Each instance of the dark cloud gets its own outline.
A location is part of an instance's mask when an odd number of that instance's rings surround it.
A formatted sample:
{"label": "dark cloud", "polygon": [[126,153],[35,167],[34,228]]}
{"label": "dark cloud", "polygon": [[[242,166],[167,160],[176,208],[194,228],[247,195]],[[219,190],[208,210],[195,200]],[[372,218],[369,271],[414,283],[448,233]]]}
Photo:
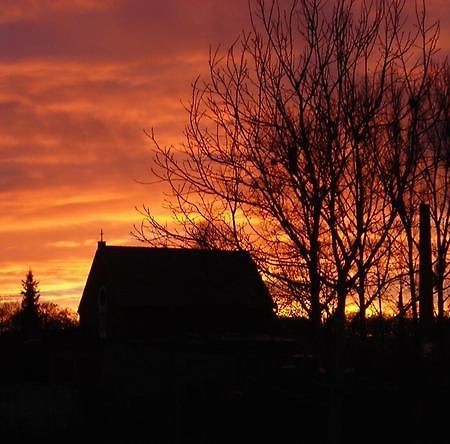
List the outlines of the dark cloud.
{"label": "dark cloud", "polygon": [[240,0],[229,0],[225,2],[168,0],[163,2],[142,0],[124,0],[109,3],[107,8],[74,8],[68,2],[65,8],[51,8],[48,14],[39,14],[35,17],[24,12],[22,21],[19,13],[15,20],[0,23],[0,59],[6,61],[30,58],[92,60],[129,60],[134,58],[167,56],[175,54],[187,54],[197,50],[207,50],[209,44],[216,45],[223,42],[224,38],[230,42],[238,35],[246,23],[247,3]]}

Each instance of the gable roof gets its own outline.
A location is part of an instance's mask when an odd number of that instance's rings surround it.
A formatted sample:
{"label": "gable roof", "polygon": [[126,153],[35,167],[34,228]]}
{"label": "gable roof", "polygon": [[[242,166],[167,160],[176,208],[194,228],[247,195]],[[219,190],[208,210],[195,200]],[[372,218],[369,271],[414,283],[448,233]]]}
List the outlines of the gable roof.
{"label": "gable roof", "polygon": [[112,296],[116,305],[126,307],[185,308],[203,309],[215,308],[272,310],[273,305],[272,301],[252,259],[248,253],[240,251],[206,250],[171,248],[131,247],[109,246],[99,242],[99,247],[95,255],[79,307],[79,311],[93,292],[97,295],[100,286],[104,286],[108,295]]}

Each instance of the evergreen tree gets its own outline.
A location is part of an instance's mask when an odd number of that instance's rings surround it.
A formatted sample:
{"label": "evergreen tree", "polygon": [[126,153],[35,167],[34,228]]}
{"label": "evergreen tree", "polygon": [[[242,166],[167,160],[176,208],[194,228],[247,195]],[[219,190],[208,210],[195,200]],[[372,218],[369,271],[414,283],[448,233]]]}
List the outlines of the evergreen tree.
{"label": "evergreen tree", "polygon": [[38,288],[39,282],[35,281],[31,268],[27,274],[25,280],[22,280],[22,289],[21,293],[23,297],[22,302],[22,309],[24,312],[28,311],[37,313],[38,305],[38,301],[40,296],[40,292]]}
{"label": "evergreen tree", "polygon": [[39,282],[35,280],[31,268],[27,274],[25,280],[22,280],[22,289],[21,293],[23,297],[21,306],[22,308],[20,319],[21,329],[24,334],[29,337],[33,337],[37,335],[40,326],[38,309],[39,305],[38,302],[40,295],[38,287]]}

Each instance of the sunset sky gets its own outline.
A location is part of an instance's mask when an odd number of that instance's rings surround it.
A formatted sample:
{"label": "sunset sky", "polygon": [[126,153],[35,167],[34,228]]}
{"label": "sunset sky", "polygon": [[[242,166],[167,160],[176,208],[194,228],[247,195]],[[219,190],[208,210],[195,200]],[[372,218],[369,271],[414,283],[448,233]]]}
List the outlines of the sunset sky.
{"label": "sunset sky", "polygon": [[[42,298],[76,309],[95,250],[100,230],[104,230],[107,244],[134,245],[130,230],[142,220],[135,208],[145,204],[163,219],[161,188],[141,184],[153,180],[150,174],[152,145],[142,130],[153,128],[162,144],[180,144],[183,140],[182,131],[187,117],[182,104],[188,102],[192,81],[207,70],[209,45],[228,47],[248,24],[248,3],[244,0],[0,0],[0,285],[0,296],[4,298],[20,295],[20,283],[30,266],[40,284]],[[447,52],[450,40],[447,36],[450,23],[449,0],[428,1],[430,17],[441,19],[441,47]]]}
{"label": "sunset sky", "polygon": [[77,308],[101,228],[109,245],[134,244],[130,232],[134,223],[139,224],[141,219],[135,208],[145,204],[163,217],[159,188],[138,183],[152,180],[150,174],[152,145],[142,130],[154,128],[162,144],[181,143],[186,116],[182,103],[188,100],[192,81],[207,68],[209,45],[229,45],[246,25],[248,14],[247,1],[181,0],[0,0],[0,296],[20,295],[20,282],[30,266],[40,284],[41,300],[53,300],[62,305]]}

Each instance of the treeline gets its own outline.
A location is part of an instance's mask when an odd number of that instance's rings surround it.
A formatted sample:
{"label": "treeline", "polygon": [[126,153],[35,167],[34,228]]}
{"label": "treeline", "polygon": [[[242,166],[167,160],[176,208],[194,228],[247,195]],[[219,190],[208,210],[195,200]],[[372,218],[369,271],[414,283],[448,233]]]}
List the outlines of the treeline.
{"label": "treeline", "polygon": [[153,133],[149,134],[155,144],[155,173],[169,188],[165,203],[174,218],[170,224],[163,223],[144,206],[142,224],[134,229],[137,237],[154,245],[179,245],[206,248],[245,249],[251,253],[280,304],[294,300],[299,310],[319,329],[324,319],[333,319],[343,329],[349,312],[356,310],[361,334],[366,335],[366,316],[373,314],[418,320],[418,208],[421,203],[429,204],[431,216],[435,310],[438,319],[446,316],[449,281],[450,211],[450,70],[447,60],[438,53],[439,23],[427,20],[425,4],[391,0],[372,2],[341,0],[331,3],[298,0],[288,9],[278,2],[257,1],[249,29],[226,53],[211,52],[209,77],[194,82],[183,147],[163,147]]}
{"label": "treeline", "polygon": [[78,320],[76,314],[67,308],[63,308],[56,304],[51,302],[39,302],[40,294],[38,283],[34,277],[31,268],[22,282],[22,298],[21,302],[4,302],[0,303],[0,335],[4,338],[16,338],[28,340],[32,340],[41,339],[43,336],[59,332],[75,332],[78,326]]}
{"label": "treeline", "polygon": [[[38,312],[39,328],[44,332],[53,332],[75,330],[78,326],[78,321],[75,313],[68,309],[64,308],[53,302],[43,302],[39,304]],[[20,303],[16,302],[5,302],[0,304],[0,335],[16,336],[20,336],[23,331],[23,323],[21,307]]]}

